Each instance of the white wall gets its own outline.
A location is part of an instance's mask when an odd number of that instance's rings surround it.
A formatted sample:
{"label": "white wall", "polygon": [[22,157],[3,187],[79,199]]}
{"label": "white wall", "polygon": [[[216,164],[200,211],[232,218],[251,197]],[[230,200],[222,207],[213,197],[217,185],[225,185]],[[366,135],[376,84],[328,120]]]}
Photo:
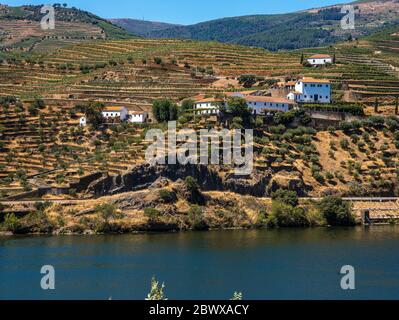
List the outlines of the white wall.
{"label": "white wall", "polygon": [[104,118],[120,118],[121,121],[127,120],[128,112],[126,108],[123,108],[119,111],[103,111],[102,114]]}
{"label": "white wall", "polygon": [[131,114],[129,117],[129,122],[134,123],[145,123],[147,119],[147,114],[145,113],[141,114]]}
{"label": "white wall", "polygon": [[302,81],[298,81],[295,87],[295,91],[299,92],[302,94],[297,96],[297,102],[321,103],[331,103],[331,84],[319,83],[303,83]]}
{"label": "white wall", "polygon": [[[212,102],[209,102],[205,103],[194,103],[195,109],[200,110],[197,114],[219,114],[219,106]],[[206,110],[201,110],[201,109],[205,109]]]}
{"label": "white wall", "polygon": [[[270,111],[272,110],[277,111],[286,112],[290,110],[290,106],[288,103],[284,103],[264,102],[258,102],[248,101],[247,103],[248,107],[252,109],[252,113],[255,114],[260,114],[264,112],[265,111]],[[293,107],[291,104],[291,108]]]}
{"label": "white wall", "polygon": [[327,63],[332,63],[332,58],[316,59],[309,59],[311,58],[307,59],[310,64],[313,65],[323,65]]}

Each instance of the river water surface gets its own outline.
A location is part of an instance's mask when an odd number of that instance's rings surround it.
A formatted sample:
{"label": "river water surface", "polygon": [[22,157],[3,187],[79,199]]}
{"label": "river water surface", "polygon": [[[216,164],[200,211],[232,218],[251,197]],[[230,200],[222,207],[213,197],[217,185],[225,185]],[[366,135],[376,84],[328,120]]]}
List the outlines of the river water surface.
{"label": "river water surface", "polygon": [[[234,291],[242,291],[245,299],[399,299],[399,226],[374,226],[376,227],[299,229],[220,231],[165,234],[104,235],[98,236],[0,237],[0,299],[110,299],[144,299],[149,291],[152,275],[166,285],[166,294],[169,299],[229,299]],[[345,265],[354,266],[356,273],[356,290],[342,291],[340,284],[341,279],[340,268]],[[55,269],[56,290],[45,291],[40,288],[41,275],[40,270],[43,265],[52,265]]]}

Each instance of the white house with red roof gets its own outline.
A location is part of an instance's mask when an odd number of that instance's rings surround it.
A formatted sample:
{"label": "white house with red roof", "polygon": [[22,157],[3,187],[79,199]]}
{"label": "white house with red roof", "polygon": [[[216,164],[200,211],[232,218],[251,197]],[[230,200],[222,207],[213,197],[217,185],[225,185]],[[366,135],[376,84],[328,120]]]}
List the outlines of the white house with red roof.
{"label": "white house with red roof", "polygon": [[247,96],[243,98],[245,99],[249,108],[252,109],[252,113],[256,115],[256,114],[260,114],[264,113],[268,111],[274,111],[287,112],[295,107],[295,102],[287,99],[278,97],[262,96]]}
{"label": "white house with red roof", "polygon": [[333,59],[330,55],[322,54],[317,54],[308,58],[307,60],[311,65],[315,66],[329,64],[327,63],[331,64],[333,63]]}
{"label": "white house with red roof", "polygon": [[323,79],[316,79],[308,77],[303,78],[298,80],[295,86],[295,91],[288,94],[287,98],[290,100],[295,101],[299,103],[331,103],[331,84],[329,80]]}
{"label": "white house with red roof", "polygon": [[128,111],[125,107],[115,106],[106,106],[102,112],[102,116],[107,119],[114,118],[118,118],[122,121],[124,121],[127,119],[128,115]]}
{"label": "white house with red roof", "polygon": [[227,102],[228,98],[239,97],[245,99],[247,106],[251,109],[253,114],[259,114],[264,113],[268,111],[277,111],[286,112],[294,108],[296,104],[295,101],[290,100],[285,98],[277,97],[265,96],[253,95],[241,92],[230,92],[226,93],[227,99],[219,98],[207,98],[195,101],[194,105],[194,109],[197,110],[197,114],[203,114],[216,115],[220,113],[220,106],[227,106]]}
{"label": "white house with red roof", "polygon": [[205,98],[197,100],[194,103],[194,109],[197,110],[197,114],[205,114],[214,115],[219,114],[219,107],[223,105],[225,105],[225,100],[222,98],[216,98],[213,97],[209,98]]}

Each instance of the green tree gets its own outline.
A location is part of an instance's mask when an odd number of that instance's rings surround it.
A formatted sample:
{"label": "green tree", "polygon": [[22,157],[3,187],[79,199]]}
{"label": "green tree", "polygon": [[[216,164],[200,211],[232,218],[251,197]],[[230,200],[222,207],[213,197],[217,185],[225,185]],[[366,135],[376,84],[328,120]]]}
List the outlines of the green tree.
{"label": "green tree", "polygon": [[267,219],[267,226],[291,227],[304,227],[309,226],[309,222],[306,216],[304,209],[300,207],[293,207],[290,205],[283,203],[279,201],[273,201],[272,206],[272,210],[270,215]]}
{"label": "green tree", "polygon": [[321,213],[324,217],[329,225],[336,226],[346,226],[355,224],[355,220],[352,214],[350,206],[348,202],[344,202],[341,197],[335,196],[329,196],[324,198],[318,203],[318,207]]}
{"label": "green tree", "polygon": [[104,104],[97,102],[93,101],[89,101],[88,103],[81,105],[77,105],[75,108],[80,111],[84,113],[86,117],[88,122],[96,129],[103,123],[104,119],[102,113],[104,109]]}
{"label": "green tree", "polygon": [[378,113],[379,109],[379,102],[378,98],[375,99],[374,108],[374,112],[377,113]]}
{"label": "green tree", "polygon": [[278,189],[278,190],[272,193],[271,196],[273,200],[276,200],[281,202],[285,204],[292,205],[290,206],[295,207],[297,206],[299,202],[297,194],[295,191],[291,191],[283,189]]}
{"label": "green tree", "polygon": [[156,100],[153,102],[152,111],[155,118],[158,122],[164,122],[176,120],[178,115],[178,106],[170,100],[166,99],[159,99],[161,100]]}
{"label": "green tree", "polygon": [[251,111],[249,108],[245,99],[240,97],[233,97],[228,100],[228,105],[227,110],[235,117],[240,117],[244,119],[251,115]]}
{"label": "green tree", "polygon": [[193,110],[194,106],[194,101],[190,99],[185,99],[182,103],[182,104],[179,110],[179,114],[183,114],[187,112],[188,111]]}
{"label": "green tree", "polygon": [[18,218],[13,213],[9,213],[8,215],[7,213],[4,219],[3,226],[6,231],[16,232],[20,227],[21,226]]}
{"label": "green tree", "polygon": [[256,85],[257,80],[257,76],[252,74],[246,74],[242,75],[238,78],[239,84],[243,85],[244,88],[251,88],[255,83]]}

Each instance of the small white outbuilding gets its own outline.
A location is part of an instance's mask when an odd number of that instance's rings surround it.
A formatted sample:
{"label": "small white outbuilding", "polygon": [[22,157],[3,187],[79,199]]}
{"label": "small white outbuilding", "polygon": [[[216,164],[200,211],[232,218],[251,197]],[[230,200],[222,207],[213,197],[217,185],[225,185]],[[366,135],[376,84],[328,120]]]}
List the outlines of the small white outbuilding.
{"label": "small white outbuilding", "polygon": [[322,54],[316,54],[307,59],[308,63],[314,66],[322,65],[331,64],[333,63],[333,59],[330,55]]}

